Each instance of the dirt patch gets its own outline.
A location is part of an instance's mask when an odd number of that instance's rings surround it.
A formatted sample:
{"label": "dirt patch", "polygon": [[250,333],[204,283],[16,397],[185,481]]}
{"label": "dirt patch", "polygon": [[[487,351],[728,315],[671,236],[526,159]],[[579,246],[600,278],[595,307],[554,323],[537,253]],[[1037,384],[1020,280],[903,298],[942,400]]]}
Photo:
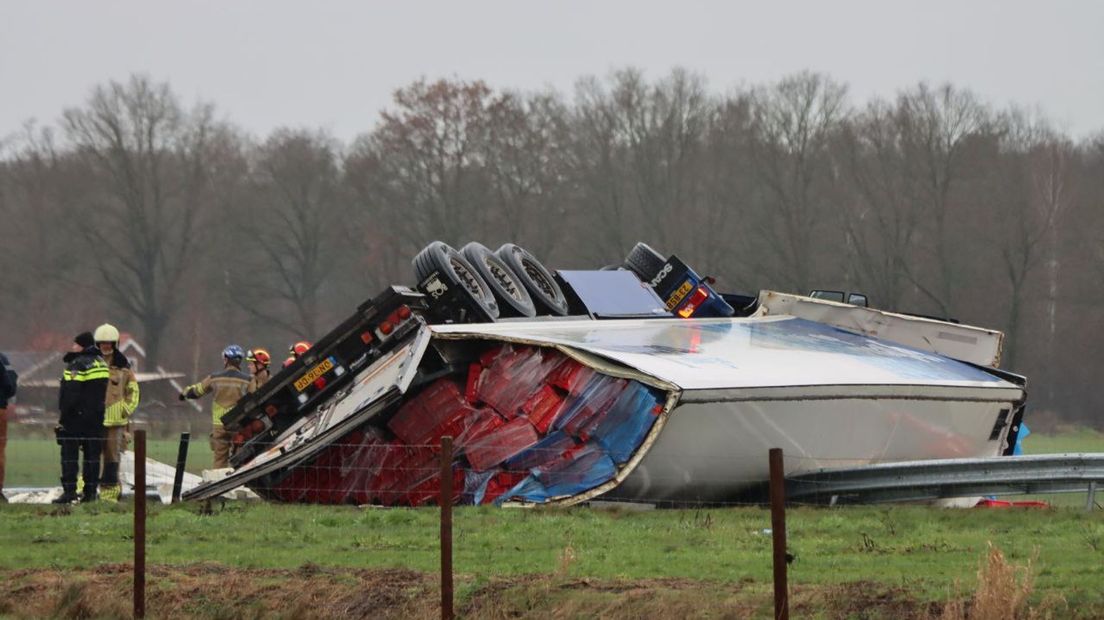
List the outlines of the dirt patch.
{"label": "dirt patch", "polygon": [[877,618],[930,618],[939,607],[936,603],[917,601],[906,588],[865,581],[833,585],[826,585],[813,587],[801,586],[794,587],[791,611],[795,617],[809,617],[818,614],[828,618],[870,619]]}
{"label": "dirt patch", "polygon": [[[259,569],[232,569],[216,564],[200,564],[183,567],[163,566],[150,567],[147,574],[147,613],[148,617],[219,618],[292,618],[371,617],[384,618],[430,617],[436,614],[437,585],[424,574],[407,570],[366,570],[321,568],[309,565],[293,570]],[[98,618],[130,617],[132,595],[130,567],[125,565],[102,565],[93,571],[22,570],[4,572],[0,586],[0,614],[22,617]]]}
{"label": "dirt patch", "polygon": [[[324,568],[309,563],[297,569],[236,569],[210,563],[184,566],[151,566],[147,576],[147,615],[152,618],[439,618],[437,576],[406,570]],[[584,579],[550,575],[531,575],[478,582],[468,577],[457,577],[457,610],[462,618],[547,618],[600,617],[607,618],[674,617],[769,618],[773,601],[769,584],[750,582],[709,582],[684,579]],[[7,617],[122,618],[131,616],[131,573],[128,565],[112,564],[89,570],[58,571],[41,569],[0,572],[0,615]],[[867,582],[837,586],[795,586],[792,607],[795,617],[859,618],[920,618],[930,615],[929,604],[910,598],[905,590]]]}

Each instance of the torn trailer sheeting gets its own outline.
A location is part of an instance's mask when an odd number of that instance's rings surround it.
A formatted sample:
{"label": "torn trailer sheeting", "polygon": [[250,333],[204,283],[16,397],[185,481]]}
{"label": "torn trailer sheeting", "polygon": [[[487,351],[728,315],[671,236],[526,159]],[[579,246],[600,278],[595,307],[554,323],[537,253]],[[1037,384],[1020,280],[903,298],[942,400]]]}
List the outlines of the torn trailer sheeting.
{"label": "torn trailer sheeting", "polygon": [[423,326],[410,341],[356,375],[352,383],[283,433],[270,448],[222,481],[194,489],[187,498],[206,498],[243,483],[265,497],[286,501],[418,505],[434,502],[439,485],[438,444],[442,435],[456,437],[455,486],[458,503],[575,503],[597,497],[654,502],[721,502],[766,479],[768,448],[786,449],[788,471],[925,458],[1000,455],[1008,438],[1010,413],[1023,403],[1024,388],[989,371],[940,356],[789,316],[739,319],[556,321]]}

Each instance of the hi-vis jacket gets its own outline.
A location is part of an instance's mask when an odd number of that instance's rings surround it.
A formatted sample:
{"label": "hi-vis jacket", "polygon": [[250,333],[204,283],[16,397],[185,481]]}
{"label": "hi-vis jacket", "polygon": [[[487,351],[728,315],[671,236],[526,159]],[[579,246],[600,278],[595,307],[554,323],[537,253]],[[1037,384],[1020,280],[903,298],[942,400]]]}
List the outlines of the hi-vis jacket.
{"label": "hi-vis jacket", "polygon": [[94,347],[89,347],[78,353],[68,353],[63,359],[67,364],[60,383],[59,396],[60,425],[70,434],[88,432],[90,437],[95,433],[102,433],[104,418],[106,388],[110,374],[109,368],[100,355],[99,350]]}
{"label": "hi-vis jacket", "polygon": [[109,378],[105,401],[105,413],[104,426],[109,427],[126,425],[139,404],[140,395],[139,384],[126,356],[118,351],[114,351],[111,359],[106,361],[109,367]]}
{"label": "hi-vis jacket", "polygon": [[214,426],[222,426],[221,417],[237,403],[239,399],[247,393],[251,378],[248,374],[236,368],[228,367],[223,370],[208,376],[200,382],[187,387],[183,393],[186,398],[196,399],[213,392],[212,416]]}

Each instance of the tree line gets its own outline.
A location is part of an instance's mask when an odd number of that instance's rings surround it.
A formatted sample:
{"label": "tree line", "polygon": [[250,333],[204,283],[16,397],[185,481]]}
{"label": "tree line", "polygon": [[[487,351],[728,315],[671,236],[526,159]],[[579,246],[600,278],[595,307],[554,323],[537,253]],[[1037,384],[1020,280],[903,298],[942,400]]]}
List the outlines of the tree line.
{"label": "tree line", "polygon": [[1095,424],[1104,398],[1094,381],[1104,370],[1100,304],[1104,286],[1104,135],[1074,141],[1037,110],[995,107],[959,86],[918,84],[890,97],[855,103],[844,84],[826,75],[802,71],[776,82],[719,92],[699,76],[679,68],[655,80],[627,69],[578,81],[572,92],[497,90],[480,81],[420,80],[396,91],[390,108],[363,120],[367,131],[346,144],[320,128],[284,127],[257,138],[224,118],[213,103],[185,104],[169,85],[141,75],[102,84],[50,125],[29,124],[0,141],[0,238],[5,289],[0,298],[0,345],[10,348],[56,346],[58,339],[109,319],[138,336],[153,363],[189,370],[204,370],[227,341],[279,350],[289,341],[316,338],[386,283],[414,283],[409,259],[429,241],[520,243],[555,268],[594,268],[619,262],[637,240],[679,256],[732,291],[835,289],[865,292],[876,307],[946,317],[1005,331],[1004,367],[1029,375],[1032,408]]}

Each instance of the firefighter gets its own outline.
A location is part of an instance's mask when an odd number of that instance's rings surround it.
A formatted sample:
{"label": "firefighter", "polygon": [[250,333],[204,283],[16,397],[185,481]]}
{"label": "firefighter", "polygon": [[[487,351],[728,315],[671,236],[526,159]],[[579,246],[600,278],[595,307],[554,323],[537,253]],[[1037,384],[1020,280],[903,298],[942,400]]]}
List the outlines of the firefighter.
{"label": "firefighter", "polygon": [[312,344],[306,341],[301,341],[295,343],[289,347],[289,354],[292,358],[297,359],[303,355],[308,350],[311,348]]}
{"label": "firefighter", "polygon": [[289,347],[289,356],[283,363],[283,367],[286,368],[289,366],[304,353],[312,347],[311,343],[306,341],[301,341],[293,344]]}
{"label": "firefighter", "polygon": [[[104,430],[104,407],[110,371],[96,346],[92,332],[83,332],[74,339],[74,345],[63,359],[67,364],[62,377],[59,392],[59,423],[55,430],[61,450],[62,482],[63,494],[54,503],[71,503],[77,499],[77,475],[80,470],[83,486],[82,502],[96,501]],[[79,463],[83,451],[83,466]]]}
{"label": "firefighter", "polygon": [[260,348],[249,350],[247,357],[249,364],[249,369],[252,376],[250,382],[248,390],[251,393],[255,392],[271,378],[269,367],[271,361],[271,357],[267,350]]}
{"label": "firefighter", "polygon": [[120,454],[126,450],[130,438],[129,419],[138,406],[140,397],[139,384],[127,358],[118,350],[119,330],[110,324],[103,324],[94,331],[94,340],[110,372],[105,401],[103,467],[101,474],[99,494],[102,500],[117,502],[121,489],[118,478]]}
{"label": "firefighter", "polygon": [[215,469],[229,467],[229,456],[231,444],[231,434],[223,428],[221,417],[229,410],[248,392],[251,377],[240,369],[245,356],[242,348],[235,343],[223,349],[224,367],[222,371],[211,374],[198,383],[189,386],[178,395],[180,400],[199,398],[209,393],[213,393],[212,415],[213,425],[209,443],[214,454],[214,465]]}

